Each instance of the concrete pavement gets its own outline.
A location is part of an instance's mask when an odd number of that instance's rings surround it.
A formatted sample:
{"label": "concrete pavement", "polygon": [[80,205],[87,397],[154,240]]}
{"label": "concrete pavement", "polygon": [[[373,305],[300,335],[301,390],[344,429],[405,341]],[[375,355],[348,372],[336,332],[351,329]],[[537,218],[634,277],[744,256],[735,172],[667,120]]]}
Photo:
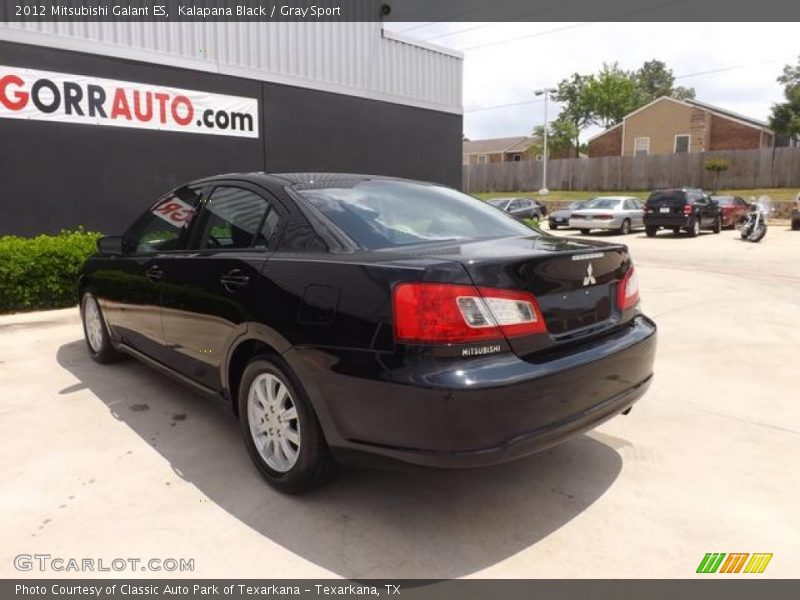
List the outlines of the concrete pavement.
{"label": "concrete pavement", "polygon": [[706,233],[693,240],[664,233],[650,240],[640,231],[624,238],[603,233],[595,237],[629,243],[640,275],[644,309],[661,327],[655,382],[629,416],[613,419],[592,432],[547,452],[503,466],[471,471],[412,470],[399,472],[345,470],[325,488],[303,497],[283,497],[262,482],[241,444],[235,421],[226,409],[196,395],[131,359],[108,367],[94,364],[86,353],[76,309],[0,317],[0,502],[0,576],[85,576],[93,573],[17,572],[12,561],[20,553],[43,553],[66,558],[194,558],[195,570],[187,573],[139,572],[140,576],[261,577],[692,577],[705,552],[772,552],[774,556],[763,577],[799,577],[800,548],[800,407],[798,389],[800,350],[800,233],[773,226],[762,244],[741,243],[736,232]]}

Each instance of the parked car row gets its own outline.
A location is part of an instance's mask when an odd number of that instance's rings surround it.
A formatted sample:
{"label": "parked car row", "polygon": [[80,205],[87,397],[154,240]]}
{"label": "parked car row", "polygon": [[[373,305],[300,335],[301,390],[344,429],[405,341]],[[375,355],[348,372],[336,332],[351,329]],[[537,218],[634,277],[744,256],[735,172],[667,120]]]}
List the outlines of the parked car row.
{"label": "parked car row", "polygon": [[553,230],[563,227],[577,229],[584,235],[596,229],[609,230],[625,235],[636,229],[644,228],[646,235],[653,238],[660,229],[668,229],[677,234],[683,231],[694,237],[703,229],[719,232],[723,226],[732,228],[748,211],[750,205],[738,196],[710,196],[701,189],[692,188],[657,190],[652,192],[645,203],[632,196],[601,196],[589,200],[572,202],[567,208],[552,212],[548,220],[548,227]]}

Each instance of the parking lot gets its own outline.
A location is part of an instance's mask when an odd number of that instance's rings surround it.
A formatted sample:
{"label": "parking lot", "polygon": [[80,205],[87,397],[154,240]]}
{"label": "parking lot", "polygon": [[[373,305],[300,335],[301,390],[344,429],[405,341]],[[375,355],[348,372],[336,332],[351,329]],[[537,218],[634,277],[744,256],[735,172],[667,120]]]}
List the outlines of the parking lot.
{"label": "parking lot", "polygon": [[[624,238],[606,233],[590,237],[629,244],[640,276],[643,308],[660,326],[655,382],[633,411],[555,449],[503,466],[467,471],[406,470],[398,471],[344,470],[325,488],[302,497],[281,496],[264,484],[249,460],[230,412],[132,360],[105,367],[93,363],[86,353],[76,309],[0,317],[0,446],[2,525],[1,577],[21,576],[12,563],[18,553],[43,553],[68,558],[194,558],[196,577],[614,577],[690,578],[706,552],[767,552],[775,554],[764,574],[746,577],[797,577],[800,536],[797,517],[800,500],[800,406],[798,388],[800,353],[800,233],[775,225],[761,244],[743,243],[735,230],[691,238],[664,232],[650,240],[640,230]],[[31,571],[30,576],[85,575]]]}

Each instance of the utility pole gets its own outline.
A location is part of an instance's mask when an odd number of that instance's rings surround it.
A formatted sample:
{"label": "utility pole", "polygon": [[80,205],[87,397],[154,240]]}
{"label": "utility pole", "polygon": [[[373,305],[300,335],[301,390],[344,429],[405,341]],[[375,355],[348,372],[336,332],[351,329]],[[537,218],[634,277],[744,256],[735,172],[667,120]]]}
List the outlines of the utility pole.
{"label": "utility pole", "polygon": [[549,88],[545,87],[534,92],[536,96],[544,95],[544,116],[543,139],[543,153],[542,160],[543,164],[542,177],[542,186],[538,193],[541,195],[546,195],[550,192],[547,187],[547,171],[548,149],[548,101],[550,97],[550,94],[556,92],[557,88]]}

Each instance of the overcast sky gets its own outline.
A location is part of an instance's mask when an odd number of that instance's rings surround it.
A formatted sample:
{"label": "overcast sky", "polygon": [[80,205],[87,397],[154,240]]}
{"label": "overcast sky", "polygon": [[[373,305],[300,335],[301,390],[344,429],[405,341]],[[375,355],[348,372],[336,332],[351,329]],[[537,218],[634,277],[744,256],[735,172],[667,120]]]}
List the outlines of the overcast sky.
{"label": "overcast sky", "polygon": [[[782,88],[776,81],[786,63],[795,63],[800,52],[800,37],[797,23],[419,23],[392,23],[386,27],[405,35],[464,52],[464,133],[472,139],[530,134],[534,126],[543,122],[543,102],[485,110],[474,109],[533,100],[533,89],[554,85],[575,72],[589,74],[601,69],[603,62],[618,62],[621,68],[628,70],[639,68],[645,60],[657,59],[665,62],[677,77],[676,85],[694,86],[698,100],[762,120],[767,120],[771,105],[782,98]],[[582,141],[600,130],[594,129],[583,133]],[[550,119],[558,113],[558,106],[551,104]],[[725,71],[681,77],[721,69]]]}

